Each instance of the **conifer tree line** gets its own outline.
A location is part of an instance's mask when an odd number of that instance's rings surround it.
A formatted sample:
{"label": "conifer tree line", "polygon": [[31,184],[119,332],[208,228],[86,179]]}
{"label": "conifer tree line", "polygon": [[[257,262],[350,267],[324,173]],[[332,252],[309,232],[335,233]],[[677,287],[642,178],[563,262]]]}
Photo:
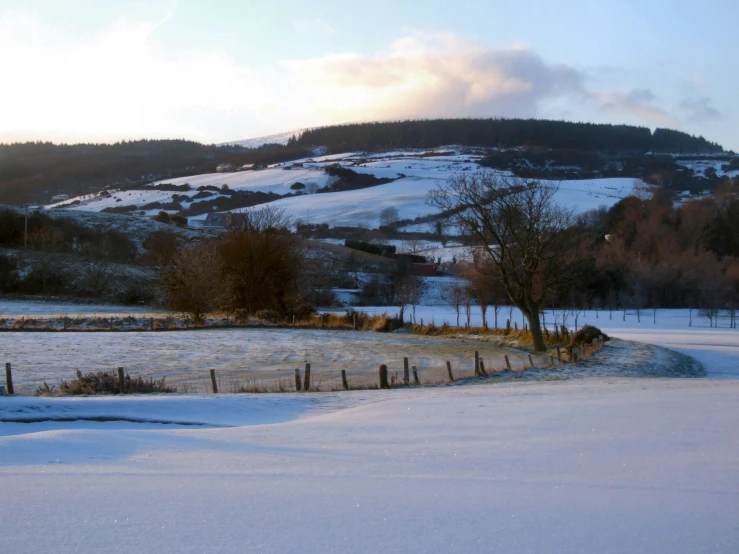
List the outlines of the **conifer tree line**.
{"label": "conifer tree line", "polygon": [[521,146],[541,148],[623,152],[717,153],[724,152],[722,147],[705,139],[674,130],[658,128],[653,132],[645,127],[530,119],[457,119],[415,120],[335,125],[305,131],[290,143],[299,146],[325,146],[331,151],[369,150],[392,148],[430,148],[448,145],[455,145],[508,148]]}

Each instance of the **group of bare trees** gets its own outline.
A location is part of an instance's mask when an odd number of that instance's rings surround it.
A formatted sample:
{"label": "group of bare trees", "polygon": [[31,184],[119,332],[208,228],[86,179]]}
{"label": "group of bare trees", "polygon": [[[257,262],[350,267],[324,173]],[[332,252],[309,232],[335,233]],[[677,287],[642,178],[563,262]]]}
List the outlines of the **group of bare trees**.
{"label": "group of bare trees", "polygon": [[297,311],[301,305],[300,276],[304,261],[298,238],[290,232],[288,222],[281,212],[268,208],[247,212],[237,219],[223,238],[185,246],[172,251],[171,240],[159,236],[154,244],[160,250],[161,268],[160,286],[165,304],[172,309],[189,313],[197,320],[209,312],[220,310],[253,314],[261,310],[269,310],[285,314]]}

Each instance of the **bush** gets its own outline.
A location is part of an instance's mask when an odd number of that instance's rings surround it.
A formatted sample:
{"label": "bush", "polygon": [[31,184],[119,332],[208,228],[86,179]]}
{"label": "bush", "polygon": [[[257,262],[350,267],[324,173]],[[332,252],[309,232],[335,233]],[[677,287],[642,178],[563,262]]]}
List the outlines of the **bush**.
{"label": "bush", "polygon": [[276,311],[267,309],[263,309],[258,311],[254,314],[256,318],[262,320],[273,321],[281,317],[280,313]]}
{"label": "bush", "polygon": [[[77,378],[70,381],[62,380],[59,389],[60,394],[67,395],[90,395],[121,394],[117,372],[112,371],[108,372],[101,371],[82,374],[78,369]],[[166,386],[164,378],[158,380],[151,378],[146,379],[141,376],[134,378],[127,374],[124,377],[124,393],[129,394],[162,393],[172,393],[178,390],[174,387]],[[55,387],[45,384],[36,390],[36,396],[53,395]]]}
{"label": "bush", "polygon": [[572,348],[580,348],[585,344],[589,344],[602,335],[605,341],[610,340],[610,338],[597,327],[590,325],[585,325],[576,333],[572,337],[568,350],[571,352]]}
{"label": "bush", "polygon": [[187,226],[188,224],[188,218],[180,214],[172,214],[174,215],[170,215],[170,221],[175,224],[179,226]]}

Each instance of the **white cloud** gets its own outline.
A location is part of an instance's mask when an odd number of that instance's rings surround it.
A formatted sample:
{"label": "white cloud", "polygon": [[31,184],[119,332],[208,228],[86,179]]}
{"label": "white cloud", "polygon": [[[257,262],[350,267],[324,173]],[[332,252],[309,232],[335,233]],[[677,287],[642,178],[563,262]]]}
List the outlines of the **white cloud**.
{"label": "white cloud", "polygon": [[[221,49],[168,51],[157,38],[157,30],[168,23],[170,14],[155,22],[122,20],[94,33],[74,36],[60,32],[29,15],[18,13],[0,16],[0,72],[4,77],[4,86],[0,87],[0,139],[89,140],[112,140],[137,137],[184,137],[207,141],[223,141],[337,122],[422,117],[544,117],[564,113],[581,113],[593,108],[660,125],[676,125],[676,121],[660,104],[659,100],[649,89],[635,89],[628,93],[587,90],[589,75],[570,66],[550,63],[524,45],[493,51],[468,42],[453,34],[413,35],[396,40],[385,52],[372,56],[349,53],[314,59],[286,61],[273,67],[246,66]],[[685,112],[710,116],[712,108],[708,99],[682,105]],[[322,29],[323,19],[297,22],[304,29]]]}

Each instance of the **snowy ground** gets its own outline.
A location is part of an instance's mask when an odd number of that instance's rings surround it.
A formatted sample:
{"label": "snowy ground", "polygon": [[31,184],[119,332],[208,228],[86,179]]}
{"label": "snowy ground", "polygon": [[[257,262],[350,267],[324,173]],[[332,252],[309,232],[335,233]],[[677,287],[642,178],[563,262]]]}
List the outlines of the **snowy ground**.
{"label": "snowy ground", "polygon": [[77,422],[50,424],[0,423],[0,527],[4,552],[356,552],[736,552],[739,548],[736,508],[739,495],[739,427],[731,423],[739,417],[739,382],[704,380],[596,379],[591,380],[331,395],[321,404],[299,396],[154,399],[150,401],[1,399],[2,414],[64,412],[83,405],[88,414],[127,413],[136,417],[208,423],[223,428],[182,428],[153,424]]}
{"label": "snowy ground", "polygon": [[[585,310],[579,313],[577,325],[591,324],[596,326],[611,336],[666,347],[694,358],[703,363],[710,377],[739,379],[739,329],[730,329],[728,317],[721,317],[717,327],[711,327],[708,319],[698,315],[698,310],[692,310],[692,317],[688,310],[657,310],[655,324],[653,312],[649,310],[641,310],[640,321],[635,311],[628,309],[625,322],[622,311],[591,311]],[[433,321],[437,326],[446,322],[454,327],[456,323],[456,312],[451,306],[418,306],[416,310],[416,321],[428,324]],[[498,313],[498,327],[503,328],[507,319],[522,328],[524,320],[519,310],[502,307]],[[398,308],[384,306],[380,307],[358,307],[354,309],[372,314],[397,315]],[[548,310],[545,316],[545,324],[551,329],[556,321],[561,326],[564,312],[560,310],[555,312]],[[479,308],[472,306],[471,326],[482,326]],[[575,314],[567,311],[565,323],[568,328],[575,328]],[[494,326],[494,311],[489,307],[486,317],[490,326]],[[465,320],[464,307],[460,315],[460,324],[464,325]]]}
{"label": "snowy ground", "polygon": [[[605,365],[640,367],[661,367],[665,375],[687,360],[668,351],[615,341],[582,366],[587,378],[551,380],[479,380],[471,384],[420,389],[313,394],[64,398],[0,397],[0,531],[4,552],[355,552],[738,552],[739,538],[736,509],[739,492],[739,379],[714,379],[739,374],[737,329],[709,328],[707,320],[695,318],[689,328],[687,311],[657,312],[657,325],[645,311],[639,324],[635,314],[581,313],[577,323],[593,322],[611,334],[657,343],[701,357],[710,378],[697,379],[603,376],[596,369]],[[31,341],[16,349],[50,366],[63,364],[62,347],[45,351],[43,343]],[[237,348],[251,348],[255,341],[243,340],[199,350],[233,357]],[[364,356],[356,344],[325,346],[340,356]],[[425,318],[453,319],[444,307],[418,308]],[[149,359],[162,360],[190,347],[183,343],[168,351],[156,347]],[[0,336],[4,348],[21,337],[42,337],[31,333]],[[99,355],[112,345],[102,342],[84,352],[84,357]],[[210,333],[191,333],[193,348]]]}

